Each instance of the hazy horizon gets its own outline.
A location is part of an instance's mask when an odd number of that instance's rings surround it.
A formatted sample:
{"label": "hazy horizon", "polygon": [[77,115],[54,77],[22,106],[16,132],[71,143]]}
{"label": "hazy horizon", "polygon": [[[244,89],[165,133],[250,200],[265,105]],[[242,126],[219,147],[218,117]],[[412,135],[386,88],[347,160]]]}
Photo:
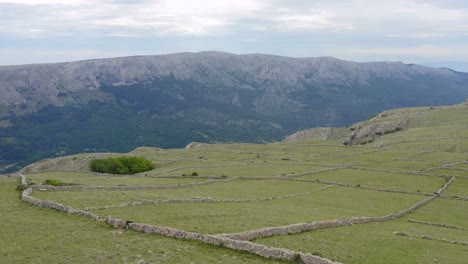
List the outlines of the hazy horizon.
{"label": "hazy horizon", "polygon": [[59,62],[138,55],[156,55],[183,52],[195,52],[213,50],[239,54],[260,53],[296,57],[315,57],[330,56],[345,60],[362,62],[367,61],[399,61],[468,72],[468,2],[452,0],[418,0],[372,1],[368,0],[332,1],[238,0],[234,2],[225,0],[186,1],[180,0],[70,0],[66,1],[52,0],[0,0],[0,65],[11,65]]}

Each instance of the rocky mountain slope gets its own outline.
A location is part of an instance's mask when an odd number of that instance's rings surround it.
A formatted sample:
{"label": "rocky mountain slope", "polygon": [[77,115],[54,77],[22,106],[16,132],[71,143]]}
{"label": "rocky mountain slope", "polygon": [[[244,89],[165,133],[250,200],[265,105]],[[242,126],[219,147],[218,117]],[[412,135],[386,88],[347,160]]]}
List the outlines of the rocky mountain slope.
{"label": "rocky mountain slope", "polygon": [[190,142],[240,141],[259,142],[279,140],[286,135],[301,129],[320,126],[343,126],[363,119],[386,109],[411,106],[452,104],[459,102],[468,96],[468,74],[445,69],[437,69],[394,62],[355,63],[329,57],[317,58],[292,58],[260,54],[240,55],[217,52],[203,52],[150,56],[143,56],[49,64],[0,67],[0,170],[14,170],[27,163],[41,158],[82,152],[109,151],[127,151],[137,146],[144,145],[166,147],[181,147]]}
{"label": "rocky mountain slope", "polygon": [[[431,136],[443,140],[466,139],[468,128],[465,123],[468,121],[468,98],[463,103],[449,106],[407,108],[387,110],[380,113],[369,119],[352,124],[345,127],[322,127],[302,130],[285,137],[283,142],[291,142],[316,139],[332,140],[336,140],[345,145],[364,145],[372,143],[377,146],[382,146],[389,139],[388,135],[399,132],[395,139],[405,138],[405,134],[411,135],[405,140],[400,141],[400,144],[412,141],[416,134],[419,138],[416,140],[422,142]],[[459,152],[464,152],[467,147],[467,143],[461,144],[458,142],[444,143],[449,147],[453,147],[452,152],[459,148]]]}

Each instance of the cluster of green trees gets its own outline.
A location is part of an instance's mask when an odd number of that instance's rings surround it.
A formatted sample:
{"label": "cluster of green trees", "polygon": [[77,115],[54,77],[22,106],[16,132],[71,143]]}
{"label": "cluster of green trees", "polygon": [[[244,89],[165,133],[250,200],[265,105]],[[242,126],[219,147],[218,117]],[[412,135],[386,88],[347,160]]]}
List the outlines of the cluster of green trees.
{"label": "cluster of green trees", "polygon": [[92,160],[90,166],[91,170],[95,172],[103,173],[118,174],[134,174],[147,171],[154,169],[154,164],[150,161],[144,158],[140,157],[113,157],[115,158],[96,159]]}

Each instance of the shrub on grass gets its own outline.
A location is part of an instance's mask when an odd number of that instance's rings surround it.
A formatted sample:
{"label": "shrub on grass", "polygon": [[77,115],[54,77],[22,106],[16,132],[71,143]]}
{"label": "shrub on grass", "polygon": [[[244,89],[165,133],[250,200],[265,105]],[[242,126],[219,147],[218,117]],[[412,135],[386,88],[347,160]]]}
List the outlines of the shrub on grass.
{"label": "shrub on grass", "polygon": [[154,169],[154,164],[150,161],[142,157],[114,157],[116,158],[95,159],[91,162],[90,167],[92,171],[101,173],[118,174],[134,174],[147,171]]}
{"label": "shrub on grass", "polygon": [[66,183],[59,180],[53,179],[46,179],[43,183],[44,185],[59,186],[66,186],[75,185],[77,184],[71,183]]}

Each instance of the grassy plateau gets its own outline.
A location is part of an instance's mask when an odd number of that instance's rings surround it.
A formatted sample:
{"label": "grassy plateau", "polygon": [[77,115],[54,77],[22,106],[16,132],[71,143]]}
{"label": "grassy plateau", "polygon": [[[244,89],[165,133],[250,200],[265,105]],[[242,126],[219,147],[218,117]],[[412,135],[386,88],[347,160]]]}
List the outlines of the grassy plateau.
{"label": "grassy plateau", "polygon": [[[415,211],[393,220],[320,229],[288,234],[276,234],[250,240],[256,244],[308,253],[341,263],[466,263],[468,257],[468,104],[432,108],[428,107],[390,110],[368,122],[405,119],[407,125],[400,131],[384,134],[368,143],[345,147],[339,140],[309,140],[263,144],[195,144],[185,149],[164,149],[142,146],[126,154],[113,153],[83,154],[44,160],[30,165],[17,172],[26,176],[28,185],[34,187],[31,197],[55,202],[91,212],[101,217],[111,216],[129,221],[179,229],[190,232],[215,235],[236,234],[265,228],[357,217],[379,217],[402,211],[430,197],[436,197]],[[267,259],[244,251],[238,251],[195,241],[145,234],[126,229],[116,229],[106,224],[83,217],[34,206],[21,201],[19,192],[15,190],[20,178],[6,175],[0,178],[0,220],[4,228],[0,242],[0,263],[290,263],[285,260],[274,258]],[[90,172],[89,165],[93,159],[118,156],[139,156],[150,160],[156,166],[153,170],[133,175],[116,175]],[[53,190],[45,180],[59,180],[65,187]],[[434,194],[440,190],[448,182],[448,186],[443,192]]]}

